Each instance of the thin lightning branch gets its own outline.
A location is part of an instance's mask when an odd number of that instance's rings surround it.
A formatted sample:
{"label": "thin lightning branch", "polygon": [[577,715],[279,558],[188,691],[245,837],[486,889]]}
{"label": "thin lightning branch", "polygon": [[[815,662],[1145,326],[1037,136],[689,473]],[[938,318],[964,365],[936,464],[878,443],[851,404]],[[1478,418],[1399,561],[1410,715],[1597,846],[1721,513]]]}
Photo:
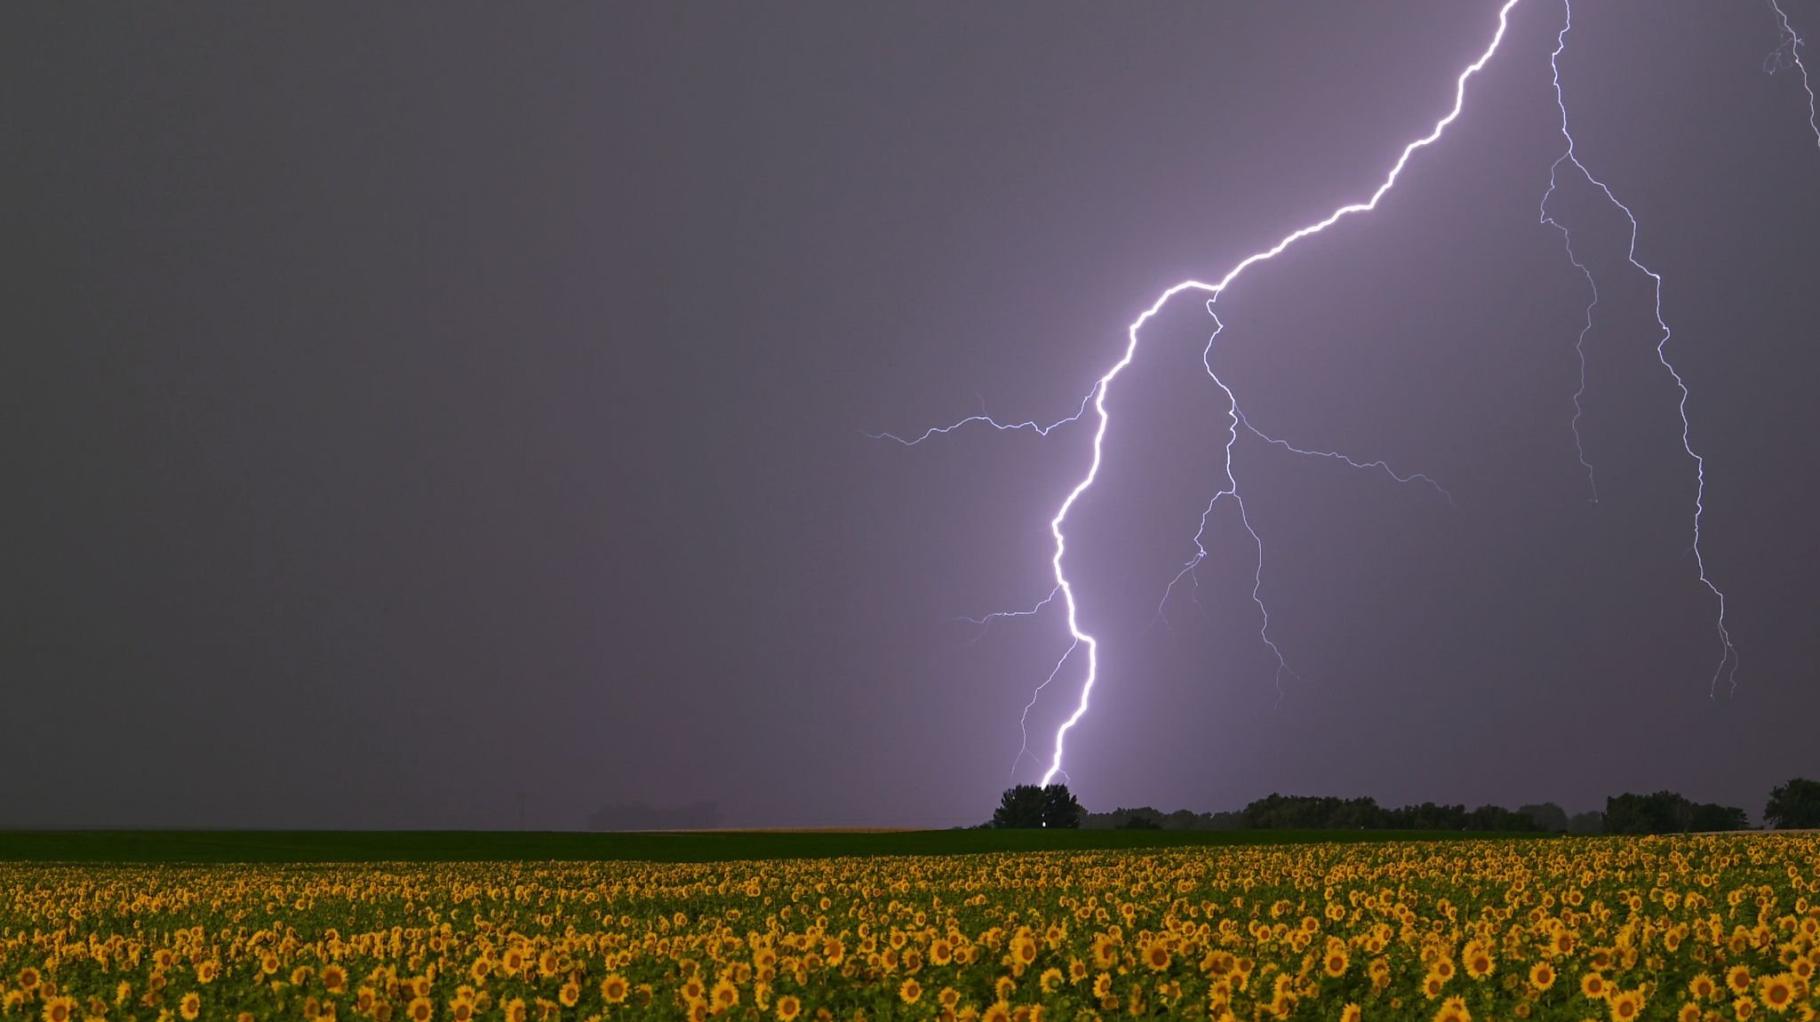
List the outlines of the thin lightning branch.
{"label": "thin lightning branch", "polygon": [[[1228,436],[1225,451],[1225,463],[1229,493],[1239,509],[1241,523],[1254,542],[1256,557],[1254,564],[1254,583],[1251,596],[1260,613],[1259,637],[1275,656],[1277,665],[1272,677],[1279,706],[1283,695],[1282,678],[1285,673],[1300,679],[1289,666],[1283,653],[1269,634],[1270,615],[1261,595],[1264,560],[1264,548],[1261,538],[1251,523],[1242,496],[1239,492],[1232,461],[1233,448],[1237,441],[1237,428],[1243,417],[1235,393],[1219,378],[1212,365],[1213,348],[1224,326],[1214,309],[1217,294],[1206,301],[1206,310],[1214,322],[1215,328],[1203,350],[1202,362],[1208,376],[1228,398],[1229,410]],[[1197,531],[1196,544],[1201,559],[1206,556]],[[1058,733],[1056,756],[1059,765],[1061,747]],[[1201,522],[1201,532],[1205,530],[1206,516],[1204,512]],[[1190,563],[1189,571],[1199,564],[1197,560]],[[1216,494],[1208,509],[1222,495]]]}
{"label": "thin lightning branch", "polygon": [[966,621],[973,624],[984,625],[995,619],[1017,617],[1032,616],[1036,614],[1045,606],[1054,600],[1060,591],[1058,586],[1041,600],[1028,609],[994,612],[978,617],[958,616],[956,620]]}
{"label": "thin lightning branch", "polygon": [[[1575,346],[1579,367],[1579,384],[1572,397],[1574,412],[1570,424],[1578,459],[1586,474],[1592,503],[1598,503],[1599,498],[1594,468],[1587,458],[1580,428],[1586,384],[1586,361],[1585,342],[1594,322],[1594,311],[1599,301],[1597,285],[1591,271],[1579,259],[1574,251],[1570,231],[1548,212],[1548,202],[1556,190],[1559,165],[1572,157],[1572,140],[1566,131],[1565,111],[1563,106],[1563,133],[1569,147],[1550,167],[1549,185],[1539,203],[1539,222],[1553,227],[1560,232],[1569,261],[1585,277],[1591,297],[1585,311],[1584,324],[1576,339]],[[1560,90],[1557,69],[1556,84],[1558,99]],[[1581,166],[1575,158],[1576,167]]]}
{"label": "thin lightning branch", "polygon": [[1213,311],[1210,302],[1208,310],[1215,323],[1215,328],[1203,350],[1202,361],[1208,376],[1225,395],[1229,403],[1227,435],[1223,446],[1225,467],[1226,485],[1212,496],[1200,517],[1198,529],[1192,540],[1195,550],[1165,588],[1156,609],[1156,620],[1167,623],[1165,608],[1175,586],[1185,577],[1191,578],[1198,595],[1199,581],[1195,571],[1208,555],[1203,541],[1209,518],[1221,497],[1238,497],[1238,486],[1232,463],[1232,453],[1237,437],[1237,426],[1240,420],[1236,396],[1212,368],[1212,350],[1225,325]]}
{"label": "thin lightning branch", "polygon": [[1721,657],[1711,681],[1709,695],[1715,696],[1718,679],[1729,671],[1730,686],[1735,693],[1738,653],[1730,637],[1725,617],[1726,596],[1708,576],[1701,545],[1705,490],[1704,459],[1691,446],[1691,425],[1687,410],[1690,391],[1685,381],[1667,356],[1666,348],[1672,333],[1662,313],[1663,277],[1638,260],[1636,252],[1640,224],[1632,210],[1617,199],[1611,188],[1591,173],[1578,158],[1573,137],[1569,131],[1567,110],[1561,85],[1558,61],[1572,27],[1572,0],[1564,0],[1565,21],[1557,37],[1557,46],[1550,58],[1563,133],[1567,141],[1566,158],[1625,215],[1630,225],[1627,261],[1650,279],[1653,287],[1654,315],[1660,334],[1656,349],[1659,361],[1672,378],[1680,393],[1678,408],[1682,426],[1681,437],[1684,451],[1695,464],[1697,483],[1692,524],[1693,538],[1692,549],[1700,582],[1717,600],[1716,630],[1721,646]]}
{"label": "thin lightning branch", "polygon": [[[1203,352],[1203,365],[1209,377],[1225,394],[1231,403],[1229,414],[1231,421],[1225,446],[1227,487],[1214,495],[1201,516],[1198,530],[1193,539],[1195,552],[1166,587],[1157,607],[1156,620],[1167,623],[1165,608],[1174,588],[1185,578],[1189,579],[1198,594],[1199,582],[1196,570],[1209,554],[1202,542],[1209,517],[1221,497],[1232,497],[1240,503],[1241,516],[1259,551],[1258,571],[1261,575],[1262,540],[1251,526],[1243,506],[1232,464],[1232,452],[1240,425],[1258,438],[1297,454],[1333,459],[1359,469],[1381,469],[1398,483],[1423,482],[1443,496],[1451,506],[1455,504],[1451,494],[1423,472],[1400,476],[1382,460],[1361,462],[1337,452],[1298,448],[1262,432],[1252,425],[1239,407],[1234,393],[1218,376],[1211,364],[1213,348],[1225,325],[1213,311],[1213,302],[1209,299],[1208,310],[1217,325]],[[1287,665],[1281,651],[1267,635],[1261,632],[1261,637],[1277,656],[1279,663],[1277,681],[1280,697],[1282,673],[1300,678]],[[1252,592],[1268,628],[1268,614],[1259,596],[1262,578]]]}
{"label": "thin lightning branch", "polygon": [[[1264,550],[1261,538],[1251,523],[1236,478],[1232,462],[1232,452],[1237,440],[1237,426],[1244,420],[1235,394],[1218,376],[1212,365],[1212,350],[1225,326],[1213,309],[1216,298],[1207,299],[1206,308],[1216,327],[1203,350],[1203,365],[1209,377],[1227,397],[1229,404],[1229,424],[1225,455],[1225,463],[1228,487],[1209,502],[1209,511],[1220,496],[1230,495],[1239,508],[1241,524],[1254,541],[1256,556],[1254,564],[1254,584],[1251,596],[1260,613],[1259,637],[1275,656],[1277,663],[1273,678],[1279,705],[1283,694],[1282,678],[1285,673],[1300,678],[1289,666],[1282,651],[1269,634],[1270,615],[1261,595],[1264,560]],[[1188,564],[1187,570],[1191,572],[1207,554],[1201,543],[1201,533],[1197,532],[1195,542],[1199,556]],[[1207,514],[1201,518],[1201,532],[1205,529]],[[1058,734],[1058,761],[1060,751]]]}
{"label": "thin lightning branch", "polygon": [[1198,578],[1195,571],[1208,554],[1203,542],[1207,520],[1222,497],[1231,497],[1238,507],[1242,526],[1253,540],[1256,551],[1253,588],[1250,596],[1260,612],[1259,638],[1277,660],[1274,679],[1279,704],[1283,694],[1282,679],[1284,673],[1301,681],[1301,676],[1290,667],[1282,650],[1269,635],[1270,617],[1268,609],[1261,596],[1264,552],[1261,538],[1250,522],[1242,497],[1235,488],[1229,488],[1216,494],[1202,513],[1200,527],[1193,539],[1196,550],[1165,589],[1164,595],[1157,608],[1158,619],[1164,620],[1164,608],[1173,589],[1186,576],[1198,588]]}
{"label": "thin lightning branch", "polygon": [[1816,96],[1799,53],[1802,40],[1792,27],[1787,16],[1777,0],[1769,0],[1769,5],[1779,20],[1782,36],[1780,45],[1766,57],[1763,64],[1764,70],[1771,75],[1791,67],[1798,71],[1801,82],[1808,99],[1809,115],[1808,123],[1815,136],[1817,147],[1820,147],[1820,117],[1816,113]]}
{"label": "thin lightning branch", "polygon": [[1235,411],[1239,425],[1259,439],[1265,442],[1296,454],[1336,460],[1360,470],[1380,469],[1393,480],[1401,484],[1423,483],[1447,500],[1450,506],[1457,506],[1450,492],[1425,473],[1417,472],[1405,475],[1397,473],[1383,460],[1360,462],[1345,454],[1332,451],[1299,448],[1257,429],[1241,411]]}
{"label": "thin lightning branch", "polygon": [[1269,636],[1270,616],[1267,608],[1261,597],[1262,579],[1264,567],[1264,548],[1261,538],[1250,522],[1242,495],[1235,492],[1233,496],[1239,510],[1241,523],[1254,541],[1256,553],[1252,599],[1260,613],[1260,624],[1258,632],[1261,640],[1273,653],[1277,662],[1274,678],[1279,704],[1282,697],[1282,677],[1286,672],[1293,677],[1300,677],[1289,667],[1282,651]]}
{"label": "thin lightning branch", "polygon": [[1341,206],[1320,220],[1290,233],[1268,248],[1244,257],[1212,285],[1196,280],[1181,281],[1165,290],[1128,326],[1125,353],[1097,382],[1090,396],[1099,421],[1092,442],[1092,459],[1087,473],[1066,497],[1049,524],[1056,548],[1051,563],[1066,604],[1068,627],[1073,638],[1087,647],[1088,664],[1076,710],[1056,729],[1052,762],[1042,781],[1047,785],[1062,769],[1066,735],[1090,708],[1091,693],[1098,676],[1098,641],[1080,628],[1074,592],[1063,568],[1067,542],[1062,527],[1072,506],[1096,479],[1103,459],[1103,442],[1110,421],[1105,403],[1111,382],[1134,360],[1142,327],[1179,293],[1192,290],[1205,293],[1213,301],[1251,266],[1274,258],[1303,238],[1321,232],[1349,215],[1372,211],[1395,184],[1413,154],[1437,141],[1463,110],[1466,82],[1487,64],[1500,45],[1508,27],[1509,13],[1520,0],[1506,0],[1499,10],[1496,32],[1482,54],[1457,76],[1453,107],[1426,135],[1407,144],[1383,180],[1366,201]]}
{"label": "thin lightning branch", "polygon": [[1210,500],[1200,517],[1199,527],[1192,540],[1196,551],[1183,564],[1181,569],[1166,586],[1156,608],[1155,620],[1168,624],[1165,609],[1174,589],[1185,577],[1190,579],[1194,587],[1195,601],[1199,603],[1198,591],[1199,581],[1195,571],[1208,555],[1203,542],[1208,520],[1221,496],[1231,494],[1236,491],[1230,487],[1217,493]]}
{"label": "thin lightning branch", "polygon": [[1079,640],[1075,640],[1070,645],[1044,681],[1035,688],[1020,717],[1020,725],[1021,742],[1019,751],[1011,766],[1011,774],[1014,779],[1017,769],[1024,758],[1030,755],[1027,724],[1029,712],[1034,708],[1042,691],[1052,682],[1079,645]]}
{"label": "thin lightning branch", "polygon": [[981,627],[980,636],[984,634],[985,629],[995,620],[999,619],[1035,616],[1061,593],[1058,586],[1044,598],[1029,608],[1016,610],[991,612],[982,616],[957,616],[954,620],[967,622]]}
{"label": "thin lightning branch", "polygon": [[982,424],[999,431],[1033,431],[1041,436],[1046,436],[1055,429],[1078,421],[1085,413],[1088,403],[1095,396],[1091,390],[1084,398],[1074,414],[1046,425],[1033,420],[1016,423],[1001,423],[991,416],[985,414],[973,415],[943,426],[933,427],[914,437],[908,438],[891,432],[869,433],[868,438],[875,440],[889,440],[905,446],[915,446],[935,436],[946,434],[974,424]]}

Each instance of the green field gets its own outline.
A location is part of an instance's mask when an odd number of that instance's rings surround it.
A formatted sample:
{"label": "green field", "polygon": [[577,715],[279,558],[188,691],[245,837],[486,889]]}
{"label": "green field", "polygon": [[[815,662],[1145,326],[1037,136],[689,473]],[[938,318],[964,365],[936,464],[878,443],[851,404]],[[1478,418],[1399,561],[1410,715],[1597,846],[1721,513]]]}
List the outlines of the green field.
{"label": "green field", "polygon": [[736,831],[636,833],[458,831],[0,831],[0,861],[24,862],[135,863],[530,861],[608,861],[690,862],[884,855],[938,855],[1022,851],[1123,849],[1342,842],[1437,840],[1514,836],[1430,831],[1153,831],[1127,830]]}

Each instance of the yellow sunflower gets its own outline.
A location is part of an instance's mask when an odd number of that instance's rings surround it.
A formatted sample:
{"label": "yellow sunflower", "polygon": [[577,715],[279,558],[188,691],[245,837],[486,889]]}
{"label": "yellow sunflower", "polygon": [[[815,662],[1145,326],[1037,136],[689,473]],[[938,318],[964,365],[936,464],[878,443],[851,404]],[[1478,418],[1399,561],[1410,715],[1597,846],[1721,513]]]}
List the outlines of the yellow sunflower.
{"label": "yellow sunflower", "polygon": [[607,975],[600,983],[600,992],[603,1000],[608,1004],[619,1004],[625,1000],[629,991],[629,985],[623,976],[616,972]]}
{"label": "yellow sunflower", "polygon": [[1528,979],[1531,987],[1539,992],[1549,990],[1554,984],[1557,978],[1553,966],[1546,962],[1538,962],[1529,969]]}

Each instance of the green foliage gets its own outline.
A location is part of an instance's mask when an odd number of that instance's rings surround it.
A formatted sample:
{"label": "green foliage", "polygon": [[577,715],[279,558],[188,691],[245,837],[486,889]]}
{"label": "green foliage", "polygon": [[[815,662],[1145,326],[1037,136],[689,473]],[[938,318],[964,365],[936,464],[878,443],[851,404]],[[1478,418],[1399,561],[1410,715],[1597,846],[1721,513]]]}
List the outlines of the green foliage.
{"label": "green foliage", "polygon": [[1494,832],[1525,832],[1539,829],[1529,816],[1491,805],[1485,805],[1470,811],[1463,805],[1438,805],[1431,802],[1391,809],[1382,808],[1370,797],[1343,800],[1335,797],[1287,796],[1274,794],[1248,804],[1242,814],[1246,826],[1255,829],[1275,829],[1280,828],[1468,830]]}
{"label": "green foliage", "polygon": [[1766,823],[1777,829],[1798,829],[1820,828],[1820,782],[1804,778],[1794,778],[1772,790],[1764,814]]}
{"label": "green foliage", "polygon": [[1087,813],[1081,826],[1092,829],[1157,829],[1177,831],[1226,831],[1243,829],[1244,825],[1242,814],[1231,812],[1199,813],[1184,809],[1165,814],[1152,807],[1145,806],[1134,808],[1121,807],[1108,813]]}
{"label": "green foliage", "polygon": [[1047,829],[1079,829],[1086,812],[1065,785],[1053,784],[1043,788],[1042,826]]}
{"label": "green foliage", "polygon": [[1665,790],[1646,795],[1628,793],[1608,798],[1604,817],[1605,833],[1630,835],[1681,833],[1692,831],[1734,831],[1748,828],[1748,818],[1742,809],[1707,803],[1694,803],[1677,793]]}
{"label": "green foliage", "polygon": [[1042,827],[1045,802],[1043,789],[1039,786],[1025,784],[1006,789],[1002,794],[1000,805],[993,814],[992,823],[995,828],[1006,829],[1030,829]]}
{"label": "green foliage", "polygon": [[1046,786],[1018,785],[1003,792],[1000,805],[993,815],[992,826],[1003,829],[1074,829],[1079,827],[1086,813],[1065,785],[1052,784]]}
{"label": "green foliage", "polygon": [[1605,824],[1603,812],[1595,810],[1575,814],[1568,819],[1567,833],[1578,836],[1593,836],[1605,833]]}
{"label": "green foliage", "polygon": [[1552,802],[1519,806],[1517,812],[1530,819],[1538,830],[1553,833],[1568,832],[1570,824],[1568,815],[1562,807]]}

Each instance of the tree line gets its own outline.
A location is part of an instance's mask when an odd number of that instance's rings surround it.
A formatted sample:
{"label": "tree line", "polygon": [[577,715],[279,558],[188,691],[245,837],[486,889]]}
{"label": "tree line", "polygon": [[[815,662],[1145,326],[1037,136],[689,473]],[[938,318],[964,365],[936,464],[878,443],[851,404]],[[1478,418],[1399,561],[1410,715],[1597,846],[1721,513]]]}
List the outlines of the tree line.
{"label": "tree line", "polygon": [[[1151,807],[1119,808],[1107,813],[1088,813],[1063,784],[1021,785],[1005,790],[988,826],[999,828],[1059,828],[1193,830],[1432,830],[1632,835],[1744,830],[1751,826],[1744,808],[1696,802],[1669,790],[1648,794],[1626,793],[1609,797],[1604,810],[1569,815],[1561,806],[1548,802],[1520,806],[1514,810],[1487,804],[1469,810],[1462,804],[1446,805],[1429,802],[1394,808],[1383,807],[1370,797],[1291,796],[1272,793],[1236,811],[1206,813],[1183,810],[1165,813]],[[1796,778],[1771,790],[1764,812],[1765,824],[1776,829],[1820,828],[1820,781]]]}

